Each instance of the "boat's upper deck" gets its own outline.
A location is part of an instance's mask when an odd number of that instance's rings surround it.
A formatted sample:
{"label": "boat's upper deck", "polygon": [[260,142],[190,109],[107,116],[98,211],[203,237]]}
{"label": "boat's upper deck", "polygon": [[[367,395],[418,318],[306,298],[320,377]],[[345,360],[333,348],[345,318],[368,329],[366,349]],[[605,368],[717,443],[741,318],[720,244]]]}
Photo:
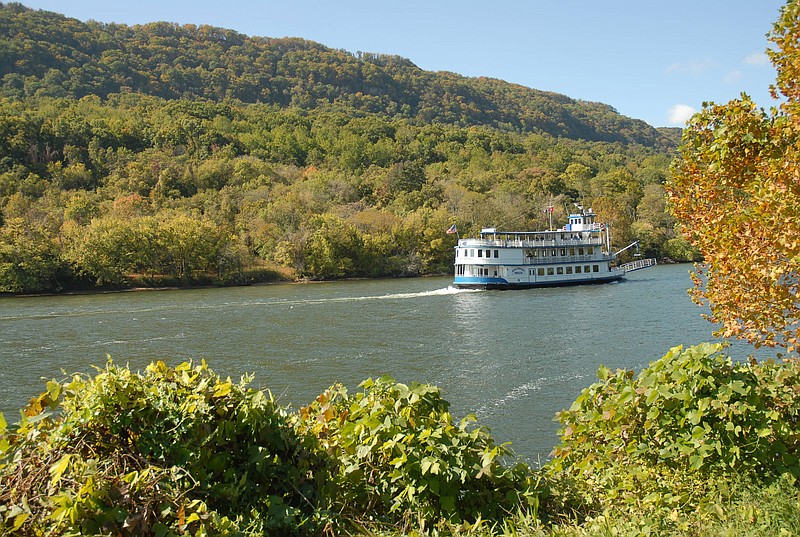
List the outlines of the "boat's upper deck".
{"label": "boat's upper deck", "polygon": [[574,231],[561,230],[528,232],[501,232],[491,228],[482,230],[479,238],[467,238],[458,240],[458,247],[495,247],[518,248],[528,248],[562,246],[602,246],[604,241],[599,228],[590,230]]}

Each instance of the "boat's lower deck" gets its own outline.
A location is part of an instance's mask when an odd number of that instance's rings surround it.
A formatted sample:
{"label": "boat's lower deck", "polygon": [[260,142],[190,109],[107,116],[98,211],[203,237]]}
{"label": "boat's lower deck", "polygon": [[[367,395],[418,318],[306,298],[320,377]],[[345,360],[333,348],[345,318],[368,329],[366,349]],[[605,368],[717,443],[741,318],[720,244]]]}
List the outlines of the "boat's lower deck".
{"label": "boat's lower deck", "polygon": [[625,276],[623,271],[615,270],[606,274],[592,277],[578,278],[544,279],[524,281],[519,280],[515,281],[509,281],[504,278],[498,277],[480,277],[476,276],[462,277],[455,277],[453,284],[454,287],[464,289],[498,289],[505,290],[533,288],[556,287],[579,285],[586,285],[606,283],[620,280]]}
{"label": "boat's lower deck", "polygon": [[625,275],[625,269],[611,266],[611,260],[607,258],[580,263],[576,261],[553,264],[521,265],[456,263],[455,268],[454,285],[458,287],[501,288],[507,289],[537,287],[577,285],[606,282],[620,279]]}

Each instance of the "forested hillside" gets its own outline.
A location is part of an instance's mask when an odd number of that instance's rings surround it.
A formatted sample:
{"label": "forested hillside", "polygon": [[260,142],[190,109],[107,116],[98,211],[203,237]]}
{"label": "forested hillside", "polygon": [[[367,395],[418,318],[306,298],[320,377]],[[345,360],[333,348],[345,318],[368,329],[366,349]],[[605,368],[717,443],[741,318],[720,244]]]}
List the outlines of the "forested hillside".
{"label": "forested hillside", "polygon": [[578,203],[591,207],[610,224],[619,245],[638,237],[647,255],[686,260],[693,255],[665,211],[663,186],[679,133],[618,115],[611,107],[488,79],[427,72],[400,57],[335,50],[301,39],[251,38],[226,29],[159,22],[140,26],[84,22],[14,4],[0,4],[0,292],[41,292],[76,287],[248,282],[278,277],[319,279],[358,276],[393,276],[451,272],[454,238],[443,233],[454,222],[464,235],[486,225],[535,229],[545,225],[543,207],[553,205],[560,219]]}

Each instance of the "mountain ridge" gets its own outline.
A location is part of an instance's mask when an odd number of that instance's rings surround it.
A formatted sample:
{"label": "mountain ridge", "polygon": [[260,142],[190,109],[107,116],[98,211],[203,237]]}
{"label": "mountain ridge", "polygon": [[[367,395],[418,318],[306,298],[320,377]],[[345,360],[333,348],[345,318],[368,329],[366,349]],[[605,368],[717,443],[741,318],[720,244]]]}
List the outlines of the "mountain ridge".
{"label": "mountain ridge", "polygon": [[408,59],[396,55],[345,51],[298,37],[277,38],[247,35],[226,28],[161,21],[132,26],[92,21],[83,22],[54,12],[30,9],[19,3],[0,3],[0,68],[0,95],[13,98],[44,96],[80,98],[90,94],[105,98],[114,93],[143,93],[168,99],[232,100],[306,109],[346,107],[357,111],[411,119],[421,123],[437,123],[470,126],[486,125],[506,131],[548,134],[557,137],[607,142],[634,143],[661,149],[675,148],[675,131],[654,128],[643,121],[622,116],[610,105],[573,99],[566,95],[539,90],[489,77],[467,77],[447,71],[424,71]]}

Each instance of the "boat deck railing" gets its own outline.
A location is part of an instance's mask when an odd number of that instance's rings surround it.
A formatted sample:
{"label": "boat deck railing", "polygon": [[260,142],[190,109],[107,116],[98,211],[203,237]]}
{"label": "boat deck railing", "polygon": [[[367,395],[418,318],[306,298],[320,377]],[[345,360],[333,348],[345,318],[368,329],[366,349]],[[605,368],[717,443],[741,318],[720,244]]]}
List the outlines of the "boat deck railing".
{"label": "boat deck railing", "polygon": [[505,240],[497,239],[495,240],[483,238],[460,239],[458,245],[461,247],[506,247],[525,248],[548,247],[567,247],[590,246],[600,246],[604,244],[603,240],[600,236],[582,237],[576,235],[568,238],[524,240]]}
{"label": "boat deck railing", "polygon": [[624,269],[626,273],[631,272],[637,270],[643,269],[657,265],[657,260],[652,258],[648,258],[646,259],[640,259],[627,263],[621,264],[620,268]]}

